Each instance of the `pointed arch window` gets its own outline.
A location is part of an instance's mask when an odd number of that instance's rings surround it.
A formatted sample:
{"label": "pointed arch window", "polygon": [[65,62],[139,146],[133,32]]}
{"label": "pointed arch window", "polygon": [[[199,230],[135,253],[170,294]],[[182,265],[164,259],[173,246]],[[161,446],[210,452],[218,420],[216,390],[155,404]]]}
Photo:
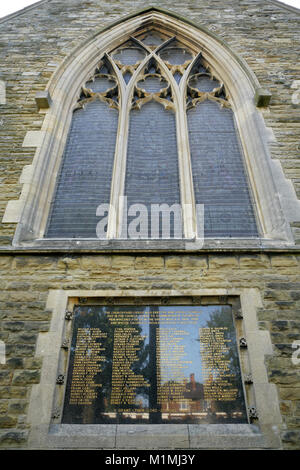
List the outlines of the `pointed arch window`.
{"label": "pointed arch window", "polygon": [[45,238],[134,238],[149,239],[182,238],[191,239],[198,236],[197,206],[204,206],[204,236],[212,238],[258,237],[258,225],[255,205],[233,112],[229,92],[196,46],[188,46],[176,37],[153,29],[132,36],[120,46],[109,51],[100,60],[95,71],[82,88],[81,94],[74,108],[72,120],[50,209]]}

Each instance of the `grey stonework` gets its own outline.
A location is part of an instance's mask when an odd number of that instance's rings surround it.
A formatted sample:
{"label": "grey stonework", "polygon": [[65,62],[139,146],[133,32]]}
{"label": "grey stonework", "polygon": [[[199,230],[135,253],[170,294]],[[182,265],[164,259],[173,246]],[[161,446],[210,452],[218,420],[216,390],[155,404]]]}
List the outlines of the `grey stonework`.
{"label": "grey stonework", "polygon": [[[5,248],[10,250],[16,224],[0,223],[0,339],[6,343],[6,363],[0,365],[0,444],[4,448],[26,448],[30,428],[27,418],[31,390],[40,382],[42,359],[35,355],[38,335],[48,332],[52,314],[46,303],[49,289],[71,290],[80,289],[92,292],[97,289],[142,289],[146,290],[169,289],[185,290],[192,289],[257,289],[264,303],[257,311],[259,329],[270,333],[274,353],[265,356],[270,383],[275,385],[278,394],[282,421],[278,431],[282,443],[277,448],[300,449],[300,365],[292,364],[293,342],[300,339],[300,256],[298,251],[281,253],[261,253],[259,248],[248,254],[246,249],[241,253],[226,252],[217,254],[212,250],[202,254],[144,254],[42,253],[29,254],[5,253]],[[31,164],[35,151],[34,147],[21,147],[27,131],[40,131],[44,116],[37,109],[36,94],[44,91],[51,76],[73,49],[99,30],[127,15],[149,6],[148,2],[121,0],[113,3],[102,0],[47,0],[0,20],[0,80],[5,82],[6,103],[0,105],[0,220],[2,220],[8,201],[19,198],[22,186],[18,181],[24,166]],[[259,108],[270,131],[270,148],[272,157],[282,165],[286,178],[290,179],[300,199],[300,110],[292,104],[293,82],[300,79],[299,53],[300,43],[300,11],[283,6],[276,1],[234,0],[225,3],[220,0],[176,1],[153,0],[152,5],[167,9],[212,31],[225,41],[249,66],[255,74],[262,88],[271,92],[272,97],[268,107]],[[300,222],[292,226],[296,242],[300,243]],[[82,439],[77,437],[78,448]]]}

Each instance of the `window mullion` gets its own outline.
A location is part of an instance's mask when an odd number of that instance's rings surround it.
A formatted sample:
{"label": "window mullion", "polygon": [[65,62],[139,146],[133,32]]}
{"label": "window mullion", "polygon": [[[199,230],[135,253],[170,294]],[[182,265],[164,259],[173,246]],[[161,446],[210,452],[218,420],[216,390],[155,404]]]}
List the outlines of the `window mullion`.
{"label": "window mullion", "polygon": [[182,214],[184,238],[191,239],[195,238],[197,233],[196,226],[196,212],[191,167],[189,145],[188,132],[185,108],[185,93],[178,86],[172,74],[159,57],[157,55],[157,60],[162,67],[168,79],[171,84],[174,95],[174,102],[176,109],[176,122],[177,138],[178,160],[180,180],[180,187]]}
{"label": "window mullion", "polygon": [[185,105],[185,94],[179,93],[178,107],[176,111],[177,133],[178,151],[180,175],[182,208],[184,229],[184,238],[191,239],[195,238],[197,233],[196,216],[196,211],[191,166],[188,133]]}
{"label": "window mullion", "polygon": [[115,64],[113,64],[119,79],[120,85],[120,111],[118,132],[116,146],[114,167],[113,171],[111,189],[110,209],[109,214],[108,221],[107,238],[111,239],[121,237],[122,225],[124,206],[124,192],[126,172],[126,163],[128,140],[129,121],[130,117],[131,101],[132,95],[137,78],[145,65],[154,53],[149,53],[141,63],[131,78],[130,82],[126,88],[121,71],[118,68]]}

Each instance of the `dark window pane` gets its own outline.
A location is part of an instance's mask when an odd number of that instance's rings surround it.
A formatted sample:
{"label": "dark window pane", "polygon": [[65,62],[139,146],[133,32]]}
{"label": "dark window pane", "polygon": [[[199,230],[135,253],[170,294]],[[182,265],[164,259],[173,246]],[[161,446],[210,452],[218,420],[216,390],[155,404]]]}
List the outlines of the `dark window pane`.
{"label": "dark window pane", "polygon": [[210,92],[214,90],[215,88],[219,88],[220,86],[219,82],[216,81],[205,75],[201,75],[203,76],[198,76],[189,81],[189,85],[192,87],[197,89],[202,92]]}
{"label": "dark window pane", "polygon": [[222,108],[216,103],[206,100],[187,112],[194,188],[196,204],[204,204],[204,233],[206,237],[254,237],[258,236],[254,211],[243,161],[243,157],[233,119],[232,111],[226,108]]}
{"label": "dark window pane", "polygon": [[133,47],[129,48],[124,48],[119,50],[113,55],[113,59],[120,62],[121,64],[126,65],[133,65],[137,63],[138,62],[143,60],[146,54],[144,50],[138,48],[134,48]]}
{"label": "dark window pane", "polygon": [[103,203],[109,203],[112,171],[118,122],[118,113],[115,109],[109,108],[107,104],[98,100],[89,104],[83,109],[74,112],[73,118],[66,145],[50,218],[46,238],[96,238],[96,227],[100,217],[96,217],[96,208]]}
{"label": "dark window pane", "polygon": [[146,79],[137,83],[138,88],[142,89],[149,93],[157,93],[168,86],[168,84],[165,80],[161,80],[157,77],[147,77]]}
{"label": "dark window pane", "polygon": [[[132,204],[143,204],[148,212],[149,220],[146,231],[142,232],[140,238],[147,238],[151,236],[150,225],[151,204],[167,204],[169,208],[174,204],[180,204],[178,164],[175,117],[173,112],[165,110],[163,106],[151,100],[139,110],[133,110],[130,115],[130,121],[125,192],[127,198],[128,210]],[[160,223],[159,238],[165,238],[174,237],[173,213],[171,215],[171,232],[166,237],[162,229],[162,223]],[[176,227],[179,227],[181,238],[181,215],[177,210],[174,216],[176,220]],[[126,238],[126,221],[124,221],[122,237]],[[168,212],[163,210],[165,223],[169,219]],[[135,218],[128,217],[128,225]],[[179,233],[175,230],[175,236]]]}
{"label": "dark window pane", "polygon": [[144,44],[152,46],[157,46],[161,44],[164,40],[158,35],[154,32],[155,33],[152,32],[148,33],[142,41]]}
{"label": "dark window pane", "polygon": [[92,81],[86,83],[86,88],[91,89],[93,92],[102,93],[106,91],[111,88],[115,87],[116,86],[116,82],[114,80],[110,80],[105,77],[99,77]]}
{"label": "dark window pane", "polygon": [[192,56],[190,52],[185,49],[173,47],[168,47],[160,53],[160,57],[165,61],[172,65],[181,65],[185,63],[187,61],[192,59]]}

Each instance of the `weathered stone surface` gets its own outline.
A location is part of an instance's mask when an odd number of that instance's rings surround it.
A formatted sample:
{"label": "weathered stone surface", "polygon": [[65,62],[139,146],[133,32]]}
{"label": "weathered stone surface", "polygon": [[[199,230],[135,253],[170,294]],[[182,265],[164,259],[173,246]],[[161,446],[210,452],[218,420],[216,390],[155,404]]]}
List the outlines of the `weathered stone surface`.
{"label": "weathered stone surface", "polygon": [[195,256],[187,255],[183,257],[182,263],[184,268],[199,269],[206,268],[208,267],[207,258],[206,256]]}
{"label": "weathered stone surface", "polygon": [[238,259],[235,257],[231,256],[223,256],[219,255],[221,256],[209,256],[209,268],[212,269],[224,269],[237,268],[238,266]]}
{"label": "weathered stone surface", "polygon": [[13,444],[25,443],[28,437],[28,431],[15,430],[13,431],[8,431],[0,432],[0,443]]}
{"label": "weathered stone surface", "polygon": [[160,269],[164,268],[164,258],[159,256],[149,256],[147,257],[137,257],[135,261],[135,268],[138,269]]}
{"label": "weathered stone surface", "polygon": [[241,269],[242,268],[269,268],[270,266],[270,260],[268,256],[264,255],[245,255],[239,257],[239,261]]}
{"label": "weathered stone surface", "polygon": [[17,387],[13,386],[7,387],[0,386],[0,398],[10,398],[8,399],[15,398],[26,398],[28,391],[28,389],[26,387],[22,387],[18,386]]}
{"label": "weathered stone surface", "polygon": [[[49,291],[57,289],[110,290],[124,289],[196,291],[200,289],[255,289],[260,293],[263,303],[256,313],[261,327],[272,334],[274,356],[266,358],[269,380],[278,389],[283,422],[280,429],[283,447],[300,449],[300,393],[299,366],[292,365],[293,341],[299,339],[300,327],[300,255],[289,253],[226,253],[218,254],[212,250],[208,253],[152,255],[148,256],[133,254],[83,254],[79,256],[71,253],[0,254],[0,339],[6,343],[6,363],[0,366],[0,425],[11,429],[0,432],[0,441],[3,447],[26,446],[28,431],[23,428],[32,386],[39,382],[42,360],[35,356],[37,333],[48,331],[52,312],[45,309]],[[12,223],[1,223],[7,203],[20,197],[22,186],[19,180],[25,166],[31,164],[35,154],[35,147],[22,147],[25,135],[39,137],[45,115],[37,110],[35,96],[46,89],[50,77],[73,49],[98,30],[136,10],[149,5],[143,0],[132,2],[123,0],[113,3],[96,1],[74,0],[66,2],[54,0],[0,22],[0,79],[5,82],[6,104],[1,105],[0,132],[0,247],[11,247],[16,225]],[[272,2],[247,0],[232,0],[226,10],[219,0],[204,0],[200,2],[170,2],[153,0],[152,4],[171,10],[175,13],[206,27],[228,43],[230,47],[246,61],[258,79],[262,88],[271,91],[272,95],[268,108],[261,108],[261,114],[276,138],[270,145],[271,158],[280,161],[284,172],[300,198],[299,147],[299,109],[292,107],[293,82],[299,78],[299,15]],[[296,239],[300,240],[300,229],[298,224],[291,226]]]}
{"label": "weathered stone surface", "polygon": [[12,400],[9,405],[8,410],[10,414],[20,414],[25,413],[28,406],[28,404],[26,400],[20,401],[22,400],[15,401],[17,400]]}
{"label": "weathered stone surface", "polygon": [[0,370],[0,384],[2,385],[6,385],[11,383],[12,376],[12,372],[7,370]]}
{"label": "weathered stone surface", "polygon": [[300,398],[300,387],[282,387],[280,388],[279,389],[280,395],[282,400],[299,400]]}
{"label": "weathered stone surface", "polygon": [[3,414],[7,412],[9,404],[8,400],[0,400],[0,414]]}
{"label": "weathered stone surface", "polygon": [[292,256],[275,256],[275,255],[271,257],[271,263],[273,267],[281,268],[282,267],[299,267],[296,257]]}
{"label": "weathered stone surface", "polygon": [[[92,255],[87,255],[83,257],[81,257],[81,266],[83,270],[87,270],[95,272],[103,272],[103,269],[109,268],[111,266],[112,260],[110,256]],[[119,261],[119,266],[123,263]]]}
{"label": "weathered stone surface", "polygon": [[17,418],[9,415],[3,415],[5,416],[0,415],[0,428],[8,428],[15,427],[15,426],[17,423]]}
{"label": "weathered stone surface", "polygon": [[25,385],[34,383],[38,383],[40,378],[40,375],[39,371],[35,370],[26,370],[22,371],[15,371],[12,383],[14,385]]}
{"label": "weathered stone surface", "polygon": [[171,268],[180,269],[182,266],[182,257],[178,256],[167,256],[165,259],[165,264],[166,268]]}

